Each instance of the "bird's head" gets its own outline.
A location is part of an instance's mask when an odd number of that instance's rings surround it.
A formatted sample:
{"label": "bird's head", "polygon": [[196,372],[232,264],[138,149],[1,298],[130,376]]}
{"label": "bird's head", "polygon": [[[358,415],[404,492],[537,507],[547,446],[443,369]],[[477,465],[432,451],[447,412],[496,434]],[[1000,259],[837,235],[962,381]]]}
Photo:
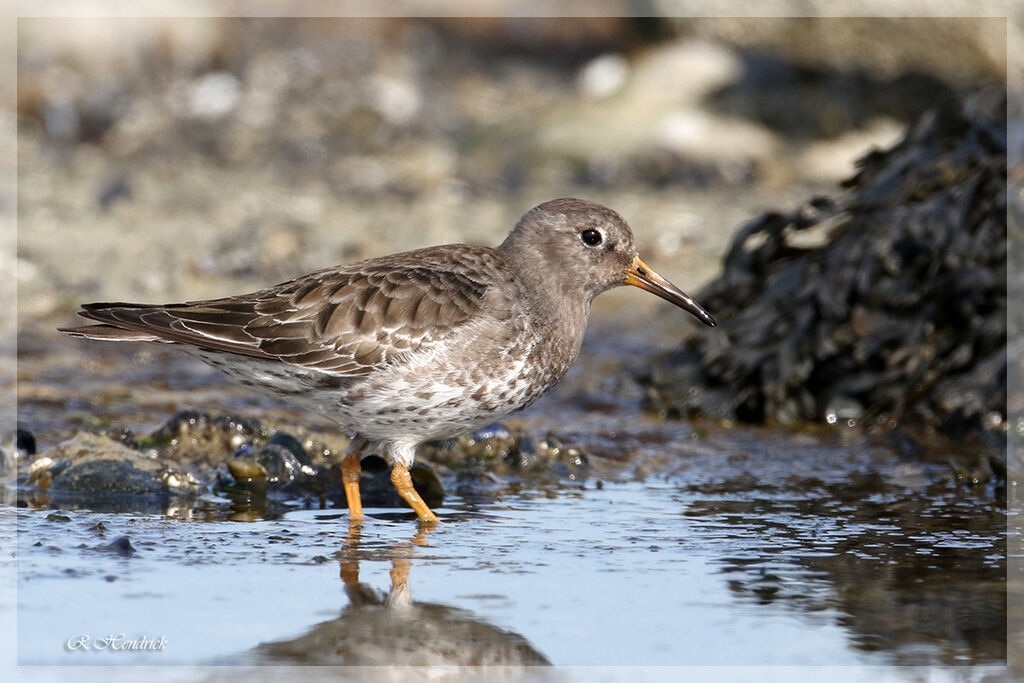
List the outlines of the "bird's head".
{"label": "bird's head", "polygon": [[616,212],[602,205],[580,199],[562,198],[543,203],[524,214],[512,232],[499,248],[531,278],[542,283],[557,283],[562,289],[577,292],[581,290],[587,302],[602,292],[621,285],[631,285],[652,293],[691,313],[706,325],[716,326],[715,318],[689,296],[644,263],[639,257],[632,232],[627,222]]}

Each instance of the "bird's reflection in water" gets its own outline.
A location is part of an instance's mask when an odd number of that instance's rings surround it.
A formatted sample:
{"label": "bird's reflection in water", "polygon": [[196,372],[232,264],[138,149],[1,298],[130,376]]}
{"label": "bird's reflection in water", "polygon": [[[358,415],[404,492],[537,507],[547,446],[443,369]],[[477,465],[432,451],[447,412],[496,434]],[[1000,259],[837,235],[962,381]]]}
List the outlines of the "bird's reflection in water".
{"label": "bird's reflection in water", "polygon": [[[390,590],[380,591],[359,581],[361,523],[353,521],[342,549],[338,553],[341,579],[349,601],[338,618],[318,624],[303,635],[291,640],[260,644],[256,650],[265,663],[327,665],[409,665],[518,666],[551,664],[522,635],[508,632],[478,619],[471,612],[451,606],[413,601],[409,582],[415,548],[426,545],[430,529],[423,526],[410,540],[394,544],[386,553],[392,562]],[[373,552],[374,559],[380,559],[381,553]]]}

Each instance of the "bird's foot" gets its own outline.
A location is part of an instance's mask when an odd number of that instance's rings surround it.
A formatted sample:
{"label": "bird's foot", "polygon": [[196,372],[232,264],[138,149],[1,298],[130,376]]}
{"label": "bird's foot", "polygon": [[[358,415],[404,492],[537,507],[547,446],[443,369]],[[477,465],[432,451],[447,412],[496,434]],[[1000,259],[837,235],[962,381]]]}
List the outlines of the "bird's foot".
{"label": "bird's foot", "polygon": [[408,466],[397,462],[392,469],[391,480],[399,494],[413,509],[417,514],[421,525],[436,525],[439,521],[437,517],[426,504],[414,488]]}

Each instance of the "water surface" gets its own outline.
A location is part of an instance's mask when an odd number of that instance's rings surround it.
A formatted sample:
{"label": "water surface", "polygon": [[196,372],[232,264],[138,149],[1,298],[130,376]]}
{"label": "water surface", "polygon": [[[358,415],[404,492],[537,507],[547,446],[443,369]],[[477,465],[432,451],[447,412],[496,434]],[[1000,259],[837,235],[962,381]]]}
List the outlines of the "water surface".
{"label": "water surface", "polygon": [[[55,508],[27,492],[18,493],[18,661],[35,665],[298,665],[340,663],[548,663],[565,666],[736,665],[841,666],[925,666],[936,677],[957,677],[955,665],[1001,665],[1006,659],[1006,513],[999,490],[958,487],[941,457],[922,460],[850,430],[760,429],[707,421],[664,421],[642,411],[642,390],[629,370],[674,339],[679,322],[662,320],[639,328],[625,314],[597,319],[579,365],[556,392],[515,421],[537,435],[550,432],[590,453],[589,476],[548,482],[496,480],[487,496],[452,481],[435,531],[420,531],[409,512],[371,508],[362,526],[350,529],[344,510],[293,505],[263,509],[211,495],[197,501]],[[301,421],[307,416],[224,383],[216,373],[168,351],[95,344],[96,355],[82,356],[62,346],[28,340],[22,362],[22,418],[45,446],[95,419],[144,431],[181,408],[210,408]],[[70,648],[68,639],[122,634],[127,638],[165,638],[161,651]]]}

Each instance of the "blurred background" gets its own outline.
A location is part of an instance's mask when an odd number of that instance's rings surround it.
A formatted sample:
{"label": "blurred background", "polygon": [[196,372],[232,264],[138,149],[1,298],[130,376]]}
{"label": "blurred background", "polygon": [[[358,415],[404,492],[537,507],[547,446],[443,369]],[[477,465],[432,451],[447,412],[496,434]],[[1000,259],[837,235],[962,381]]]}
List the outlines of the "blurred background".
{"label": "blurred background", "polygon": [[[1019,21],[1002,18],[672,18],[672,5],[653,2],[646,17],[512,18],[21,18],[17,36],[18,242],[17,246],[18,426],[33,433],[40,452],[79,432],[153,429],[180,409],[211,405],[305,426],[313,418],[225,386],[206,366],[140,345],[87,345],[57,335],[81,302],[104,300],[159,302],[207,298],[257,289],[326,266],[444,242],[498,243],[524,211],[550,198],[576,196],[608,204],[631,222],[644,260],[710,308],[725,323],[712,335],[635,290],[600,296],[579,365],[551,399],[517,423],[534,435],[551,429],[627,481],[653,471],[678,485],[686,519],[751,528],[756,539],[710,533],[705,545],[738,604],[781,604],[804,615],[838,607],[853,650],[886,655],[870,663],[996,663],[1006,660],[1005,556],[1006,440],[1024,399],[1006,395],[1006,208],[1019,213],[1021,149],[1006,146],[1022,130],[1019,97],[1006,98],[1007,48],[1021,37]],[[736,429],[744,421],[784,427],[767,437]],[[836,557],[815,556],[825,535]],[[608,4],[609,15],[633,11],[633,4]],[[766,567],[782,543],[782,566]]]}
{"label": "blurred background", "polygon": [[457,241],[495,244],[526,209],[555,196],[582,196],[609,204],[631,220],[646,258],[693,291],[717,273],[725,247],[739,224],[765,209],[784,209],[814,193],[831,192],[868,150],[895,144],[907,125],[946,94],[1005,80],[1005,22],[999,19],[677,19],[651,17],[554,19],[21,19],[19,23],[19,304],[23,327],[50,321],[83,300],[201,298],[269,284],[322,266],[430,244]]}

